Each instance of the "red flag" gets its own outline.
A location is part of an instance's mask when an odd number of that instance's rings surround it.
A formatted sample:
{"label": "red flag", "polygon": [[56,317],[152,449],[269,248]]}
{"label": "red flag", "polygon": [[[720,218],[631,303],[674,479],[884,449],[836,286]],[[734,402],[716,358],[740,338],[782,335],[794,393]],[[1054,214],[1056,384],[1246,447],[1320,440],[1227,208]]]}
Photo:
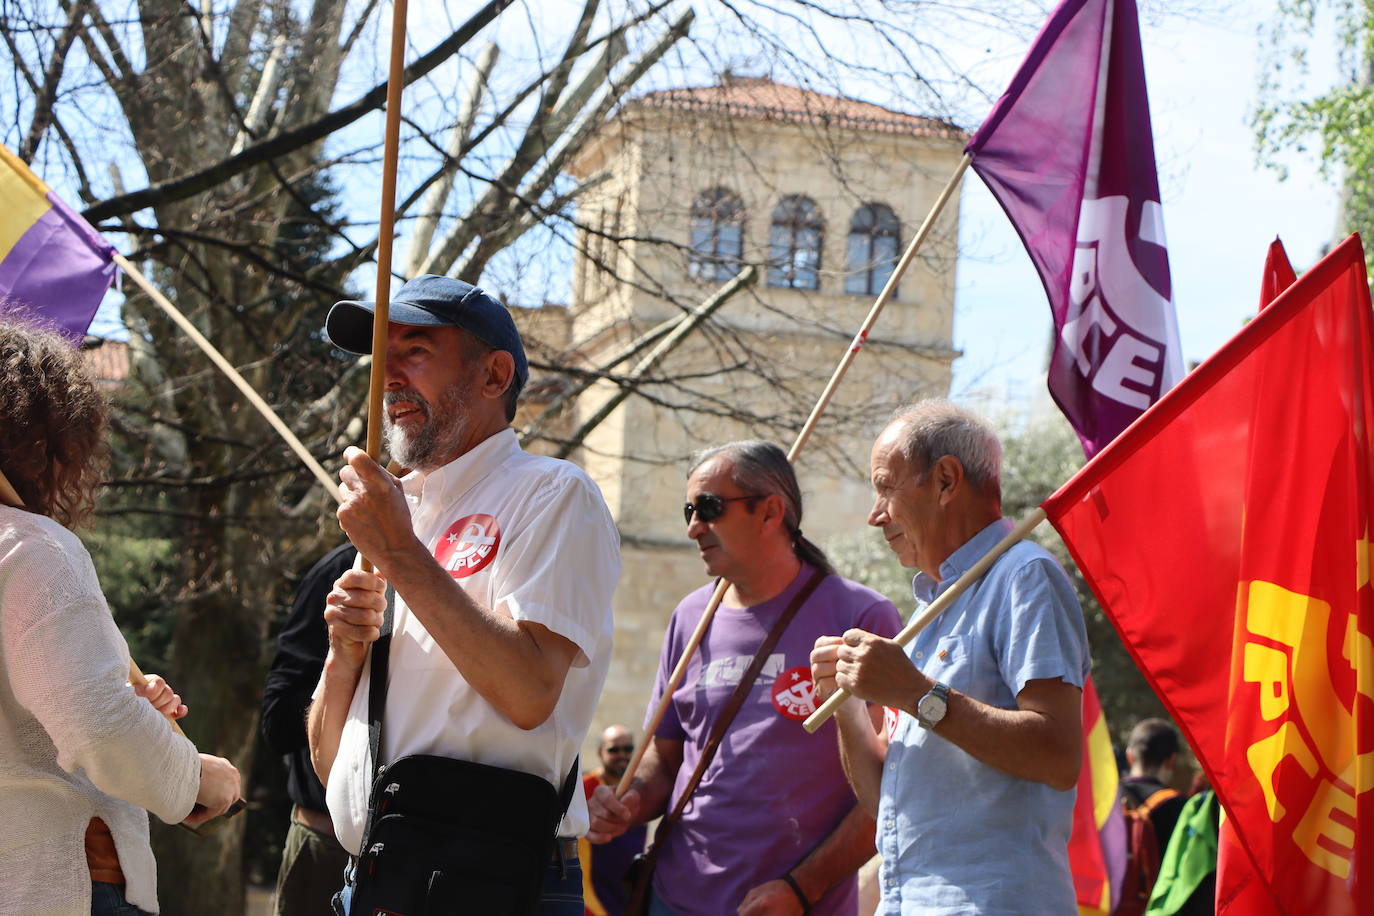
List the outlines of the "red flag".
{"label": "red flag", "polygon": [[1296,276],[1280,239],[1276,237],[1269,247],[1264,268],[1259,306],[1262,311],[1281,293],[1296,281]]}
{"label": "red flag", "polygon": [[[1374,912],[1374,864],[1360,846],[1359,824],[1374,825],[1374,592],[1369,581],[1371,492],[1374,488],[1374,340],[1369,293],[1359,238],[1353,236],[1302,277],[1215,355],[1184,380],[1043,505],[1140,668],[1186,734],[1228,813],[1247,860],[1281,913],[1349,914]],[[1226,875],[1218,895],[1224,912],[1242,913],[1225,895]]]}

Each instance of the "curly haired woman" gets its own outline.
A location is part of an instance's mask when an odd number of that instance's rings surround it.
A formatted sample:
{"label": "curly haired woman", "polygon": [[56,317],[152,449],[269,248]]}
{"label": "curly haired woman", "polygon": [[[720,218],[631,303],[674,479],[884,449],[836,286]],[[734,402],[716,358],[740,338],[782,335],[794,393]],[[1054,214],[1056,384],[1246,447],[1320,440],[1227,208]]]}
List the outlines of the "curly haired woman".
{"label": "curly haired woman", "polygon": [[185,714],[185,706],[160,677],[129,686],[130,654],[104,600],[89,554],[71,530],[89,518],[105,464],[106,404],[82,365],[80,355],[61,337],[0,317],[0,470],[13,486],[25,508],[0,502],[0,825],[0,914],[42,913],[103,916],[126,916],[157,911],[156,874],[144,808],[169,823],[199,823],[226,810],[240,792],[239,772],[225,759],[198,753],[189,740],[173,731],[167,719]]}

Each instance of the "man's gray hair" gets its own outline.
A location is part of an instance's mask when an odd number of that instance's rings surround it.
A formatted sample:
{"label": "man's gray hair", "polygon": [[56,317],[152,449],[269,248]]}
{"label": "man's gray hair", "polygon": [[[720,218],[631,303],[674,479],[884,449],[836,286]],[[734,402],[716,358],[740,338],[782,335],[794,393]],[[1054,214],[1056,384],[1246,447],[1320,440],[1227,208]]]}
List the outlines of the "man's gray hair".
{"label": "man's gray hair", "polygon": [[990,493],[1000,493],[1000,473],[1001,447],[995,431],[984,418],[945,399],[926,399],[898,409],[892,416],[888,426],[901,422],[903,429],[900,450],[912,471],[923,473],[944,455],[951,455],[959,460],[970,483],[977,489]]}
{"label": "man's gray hair", "polygon": [[712,459],[723,457],[731,462],[731,481],[746,493],[762,495],[777,494],[784,506],[784,523],[793,540],[794,551],[799,559],[830,574],[834,573],[833,567],[821,549],[803,536],[800,528],[802,515],[802,494],[792,465],[784,451],[774,443],[762,440],[742,440],[702,450],[693,455],[687,476]]}

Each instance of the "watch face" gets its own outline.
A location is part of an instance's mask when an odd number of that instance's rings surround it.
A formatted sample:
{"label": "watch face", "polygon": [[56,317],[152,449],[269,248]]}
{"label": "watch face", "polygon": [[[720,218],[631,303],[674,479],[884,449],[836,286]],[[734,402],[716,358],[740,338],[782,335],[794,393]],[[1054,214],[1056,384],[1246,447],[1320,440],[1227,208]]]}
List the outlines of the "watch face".
{"label": "watch face", "polygon": [[917,705],[918,719],[929,728],[939,723],[945,715],[947,710],[947,702],[942,698],[933,694],[927,694],[921,698]]}

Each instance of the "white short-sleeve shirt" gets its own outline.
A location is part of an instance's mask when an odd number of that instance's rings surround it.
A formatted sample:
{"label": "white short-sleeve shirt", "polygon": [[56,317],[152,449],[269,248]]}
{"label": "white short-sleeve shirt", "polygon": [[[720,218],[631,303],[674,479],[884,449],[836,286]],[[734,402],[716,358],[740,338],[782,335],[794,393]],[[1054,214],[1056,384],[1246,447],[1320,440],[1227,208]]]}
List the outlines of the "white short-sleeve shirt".
{"label": "white short-sleeve shirt", "polygon": [[[472,688],[397,594],[382,743],[383,763],[410,754],[435,754],[536,774],[560,789],[587,732],[606,677],[612,649],[612,596],[620,571],[618,533],[598,488],[583,471],[569,462],[524,453],[513,431],[506,429],[429,475],[414,473],[403,480],[415,533],[475,602],[522,620],[537,622],[575,643],[579,650],[552,715],[532,731],[519,728]],[[359,854],[373,769],[368,753],[369,660],[354,693],[327,788],[327,800],[339,842],[353,854]],[[583,793],[576,791],[559,835],[576,836],[585,833],[589,822]]]}

